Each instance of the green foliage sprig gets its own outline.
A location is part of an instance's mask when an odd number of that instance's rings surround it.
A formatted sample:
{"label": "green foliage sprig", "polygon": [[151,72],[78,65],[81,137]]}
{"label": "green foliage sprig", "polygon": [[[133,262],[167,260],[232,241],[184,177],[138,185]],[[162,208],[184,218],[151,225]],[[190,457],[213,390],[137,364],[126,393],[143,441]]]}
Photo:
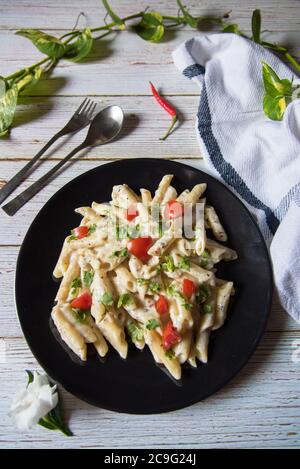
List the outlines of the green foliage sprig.
{"label": "green foliage sprig", "polygon": [[[74,61],[79,61],[85,58],[90,52],[94,42],[114,33],[130,28],[144,40],[152,42],[160,42],[168,29],[187,25],[194,29],[200,29],[203,22],[218,26],[222,32],[239,34],[245,36],[239,29],[238,24],[230,24],[226,22],[229,16],[227,12],[222,17],[204,16],[194,17],[181,0],[177,0],[178,12],[177,16],[164,15],[156,11],[145,10],[122,18],[112,9],[107,0],[101,0],[107,13],[103,25],[93,28],[75,29],[58,38],[39,30],[31,29],[22,29],[15,33],[27,38],[46,56],[34,64],[5,77],[0,76],[0,136],[6,135],[12,124],[19,94],[39,81],[45,74],[54,69],[58,62],[63,59]],[[300,65],[285,47],[261,40],[261,16],[259,10],[254,10],[252,17],[252,39],[263,46],[272,50],[283,57],[292,64],[296,71],[300,73]],[[268,112],[269,117],[274,114],[268,110],[272,107],[272,101],[269,97],[265,99],[264,109]],[[140,20],[133,27],[127,24],[132,20]],[[106,22],[108,16],[112,21]],[[281,105],[283,101],[276,99]]]}

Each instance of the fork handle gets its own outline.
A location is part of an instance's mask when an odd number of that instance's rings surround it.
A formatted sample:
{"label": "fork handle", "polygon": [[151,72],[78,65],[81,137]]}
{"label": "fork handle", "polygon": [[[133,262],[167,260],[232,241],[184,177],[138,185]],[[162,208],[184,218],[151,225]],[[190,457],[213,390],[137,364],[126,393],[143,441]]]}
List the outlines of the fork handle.
{"label": "fork handle", "polygon": [[64,134],[62,132],[58,132],[53,136],[35,156],[18,172],[0,189],[0,205],[23,180],[27,175],[32,167],[35,163],[52,144],[59,138]]}
{"label": "fork handle", "polygon": [[38,180],[4,206],[2,208],[8,215],[12,216],[37,193],[42,189],[44,185],[58,170],[78,152],[87,145],[81,144],[74,149],[65,157]]}

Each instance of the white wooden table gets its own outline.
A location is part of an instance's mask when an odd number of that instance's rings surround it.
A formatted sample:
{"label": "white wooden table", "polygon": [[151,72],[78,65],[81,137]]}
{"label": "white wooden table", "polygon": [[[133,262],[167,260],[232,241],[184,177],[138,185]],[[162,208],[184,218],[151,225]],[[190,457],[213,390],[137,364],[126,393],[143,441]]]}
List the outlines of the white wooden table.
{"label": "white wooden table", "polygon": [[[194,119],[198,100],[196,87],[182,78],[172,63],[171,52],[175,46],[194,34],[190,29],[186,28],[168,36],[162,44],[146,43],[130,32],[124,32],[114,39],[97,44],[90,58],[83,63],[62,62],[51,76],[21,98],[10,138],[0,140],[0,185],[4,183],[34,155],[56,130],[60,128],[85,95],[89,95],[102,105],[112,103],[120,104],[127,115],[128,136],[120,141],[104,147],[95,148],[60,175],[18,213],[12,219],[1,212],[0,249],[0,278],[1,286],[0,319],[0,371],[1,375],[0,398],[0,447],[24,448],[71,447],[155,448],[286,447],[300,447],[300,363],[292,362],[292,353],[296,344],[300,345],[300,327],[287,316],[275,300],[267,328],[259,347],[248,364],[230,384],[209,399],[186,409],[161,415],[137,416],[123,415],[91,407],[66,392],[62,392],[65,416],[76,436],[69,438],[38,428],[29,433],[17,434],[7,414],[12,394],[26,383],[25,369],[39,369],[22,335],[16,315],[13,290],[15,266],[20,245],[30,224],[43,205],[55,191],[76,176],[92,168],[114,159],[146,156],[178,160],[197,167],[204,167],[194,133]],[[89,25],[101,25],[104,13],[100,0],[13,0],[0,0],[1,74],[6,75],[38,59],[40,55],[26,38],[14,36],[14,31],[20,28],[39,28],[58,35],[72,28],[79,12],[84,11],[88,17]],[[261,7],[266,37],[288,45],[299,58],[300,2],[296,0],[248,0],[212,1],[186,1],[197,13],[221,13],[232,9],[232,21],[237,22],[244,31],[249,32],[251,13],[254,8]],[[157,139],[170,122],[149,94],[148,79],[160,86],[185,117],[183,124],[164,144]],[[110,2],[122,17],[148,5],[168,14],[177,14],[176,1],[118,0]],[[77,144],[83,136],[78,134],[67,142],[24,183],[25,188]]]}

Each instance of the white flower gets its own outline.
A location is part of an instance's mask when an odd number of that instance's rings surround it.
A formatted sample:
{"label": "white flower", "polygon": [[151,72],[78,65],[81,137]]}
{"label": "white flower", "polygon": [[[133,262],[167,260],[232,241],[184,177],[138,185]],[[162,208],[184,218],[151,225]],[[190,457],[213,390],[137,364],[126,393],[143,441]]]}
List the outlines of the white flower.
{"label": "white flower", "polygon": [[10,415],[14,420],[18,429],[21,430],[26,430],[30,429],[37,424],[40,419],[41,418],[48,414],[49,411],[56,407],[58,400],[58,394],[56,391],[56,385],[51,387],[47,376],[34,372],[33,375],[33,380],[24,391],[20,391],[14,398],[10,410]]}

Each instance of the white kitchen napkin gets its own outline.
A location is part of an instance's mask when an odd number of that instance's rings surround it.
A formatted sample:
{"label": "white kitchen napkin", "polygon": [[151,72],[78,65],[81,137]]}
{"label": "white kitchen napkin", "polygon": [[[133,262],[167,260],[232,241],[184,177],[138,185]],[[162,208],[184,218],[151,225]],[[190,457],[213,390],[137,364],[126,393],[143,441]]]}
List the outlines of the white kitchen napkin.
{"label": "white kitchen napkin", "polygon": [[187,41],[176,49],[173,53],[174,62],[184,75],[198,84],[200,88],[200,102],[196,120],[196,130],[201,152],[211,172],[233,190],[244,202],[256,219],[271,253],[275,282],[282,305],[295,320],[300,321],[300,100],[293,101],[286,109],[283,121],[273,121],[266,117],[262,109],[264,90],[262,78],[262,61],[268,63],[281,78],[292,78],[293,72],[273,54],[254,42],[235,34],[201,34]]}

